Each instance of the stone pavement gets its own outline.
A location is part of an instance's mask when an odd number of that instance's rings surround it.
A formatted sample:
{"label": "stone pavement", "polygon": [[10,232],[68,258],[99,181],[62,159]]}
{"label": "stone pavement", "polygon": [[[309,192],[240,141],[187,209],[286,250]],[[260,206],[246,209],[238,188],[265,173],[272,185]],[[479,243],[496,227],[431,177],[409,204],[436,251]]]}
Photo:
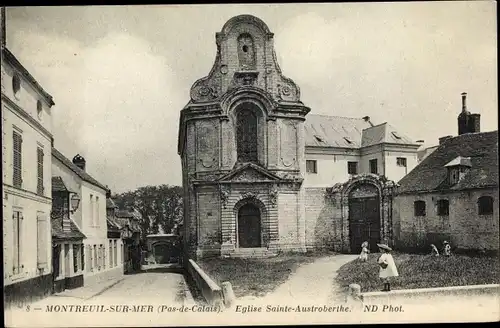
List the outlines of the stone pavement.
{"label": "stone pavement", "polygon": [[80,299],[84,300],[88,300],[101,294],[119,283],[124,280],[126,276],[123,276],[119,278],[111,278],[94,284],[73,289],[68,289],[62,292],[55,294],[51,295],[51,297],[67,297]]}

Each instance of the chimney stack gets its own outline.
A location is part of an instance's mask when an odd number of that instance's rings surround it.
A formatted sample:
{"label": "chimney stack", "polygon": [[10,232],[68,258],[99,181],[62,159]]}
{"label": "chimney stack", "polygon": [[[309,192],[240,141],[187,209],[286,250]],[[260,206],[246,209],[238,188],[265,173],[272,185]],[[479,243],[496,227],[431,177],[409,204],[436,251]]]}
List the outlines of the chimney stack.
{"label": "chimney stack", "polygon": [[467,111],[466,100],[467,94],[468,93],[464,92],[461,94],[462,98],[462,112],[466,112]]}
{"label": "chimney stack", "polygon": [[85,159],[80,155],[78,154],[73,158],[72,162],[78,167],[84,171],[85,171],[86,163]]}
{"label": "chimney stack", "polygon": [[370,118],[369,116],[366,116],[362,117],[363,120],[369,123],[372,127],[374,126],[372,122],[371,123]]}

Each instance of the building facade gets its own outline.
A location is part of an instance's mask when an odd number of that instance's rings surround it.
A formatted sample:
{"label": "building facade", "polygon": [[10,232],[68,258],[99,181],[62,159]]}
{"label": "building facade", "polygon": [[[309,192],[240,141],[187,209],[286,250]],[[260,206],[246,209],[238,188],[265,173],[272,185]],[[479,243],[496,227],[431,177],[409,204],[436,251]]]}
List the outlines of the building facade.
{"label": "building facade", "polygon": [[[51,219],[52,241],[52,254],[53,290],[54,293],[60,292],[66,289],[73,289],[84,285],[84,242],[85,236],[80,230],[74,221],[72,217],[80,205],[79,192],[72,189],[76,185],[67,186],[61,176],[54,176],[52,179],[52,202]],[[68,184],[72,183],[67,180]]]}
{"label": "building facade", "polygon": [[52,125],[51,108],[54,104],[52,98],[37,82],[33,77],[7,48],[2,43],[1,60],[2,159],[3,221],[4,300],[7,306],[44,297],[52,291],[50,210],[51,212],[51,161]]}
{"label": "building facade", "polygon": [[[80,205],[70,217],[81,232],[85,235],[84,244],[83,262],[74,263],[75,258],[78,262],[79,257],[73,254],[74,249],[69,247],[69,268],[79,265],[78,269],[83,271],[84,285],[90,285],[115,276],[123,276],[123,244],[121,238],[108,239],[108,226],[106,212],[106,196],[109,191],[107,187],[96,180],[85,171],[86,161],[82,156],[76,155],[71,161],[56,149],[52,148],[52,176],[61,177],[67,187],[78,194],[81,200]],[[114,260],[110,262],[110,254],[115,254]]]}
{"label": "building facade", "polygon": [[440,139],[438,147],[431,153],[409,174],[401,180],[394,203],[394,226],[397,248],[430,252],[429,244],[441,245],[446,239],[456,251],[498,252],[499,246],[498,179],[498,131],[480,132],[480,115],[468,112],[466,104],[466,94],[462,94],[462,111],[458,118],[458,137],[447,136]]}
{"label": "building facade", "polygon": [[[383,240],[392,240],[390,227],[392,220],[390,209],[394,184],[417,165],[417,150],[420,146],[387,123],[373,125],[368,117],[350,118],[308,114],[311,110],[300,101],[300,89],[293,81],[283,75],[277,62],[273,46],[274,35],[260,19],[246,14],[231,18],[216,35],[217,53],[215,63],[208,76],[195,82],[191,89],[191,100],[181,112],[178,150],[182,160],[184,195],[184,239],[185,247],[190,257],[217,254],[228,256],[264,256],[282,250],[305,251],[309,248],[326,247],[344,251],[356,251],[354,245],[367,238],[372,245]],[[336,207],[336,192],[347,209]],[[374,223],[363,222],[367,214]],[[357,224],[349,225],[350,216]]]}

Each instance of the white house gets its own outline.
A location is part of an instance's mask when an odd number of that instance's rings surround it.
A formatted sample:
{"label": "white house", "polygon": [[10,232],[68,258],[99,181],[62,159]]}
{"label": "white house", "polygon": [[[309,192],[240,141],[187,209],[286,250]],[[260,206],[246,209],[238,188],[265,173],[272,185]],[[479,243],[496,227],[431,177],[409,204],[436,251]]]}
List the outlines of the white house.
{"label": "white house", "polygon": [[51,235],[50,222],[51,200],[51,147],[52,139],[51,108],[54,104],[52,98],[37,82],[33,77],[7,48],[2,45],[1,72],[2,150],[3,230],[4,297],[6,306],[42,298],[52,291],[51,259]]}
{"label": "white house", "polygon": [[[80,201],[78,208],[71,214],[71,220],[86,237],[83,241],[84,247],[83,262],[76,264],[83,273],[84,285],[93,284],[112,277],[123,275],[123,244],[122,239],[118,238],[109,239],[106,212],[106,196],[109,191],[107,187],[96,180],[85,171],[86,160],[78,154],[71,161],[56,149],[52,148],[52,177],[61,177],[68,189],[78,194]],[[75,262],[82,258],[73,254],[74,249],[78,251],[78,247],[69,247],[68,262],[67,267],[74,268]],[[79,269],[69,275],[79,275]]]}
{"label": "white house", "polygon": [[345,182],[352,176],[367,173],[382,175],[389,179],[397,182],[412,170],[418,163],[417,150],[421,145],[412,140],[387,123],[373,125],[368,117],[356,118],[308,114],[306,118],[305,128],[306,140],[306,169],[305,184],[306,188],[330,187],[335,184]]}

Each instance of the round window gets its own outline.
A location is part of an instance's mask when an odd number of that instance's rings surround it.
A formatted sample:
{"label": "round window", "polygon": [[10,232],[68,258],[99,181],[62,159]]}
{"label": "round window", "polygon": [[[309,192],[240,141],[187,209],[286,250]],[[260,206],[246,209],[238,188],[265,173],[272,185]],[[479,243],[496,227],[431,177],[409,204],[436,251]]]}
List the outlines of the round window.
{"label": "round window", "polygon": [[14,94],[14,96],[18,97],[20,92],[21,86],[21,80],[18,74],[16,74],[18,73],[14,74],[12,81],[12,85]]}
{"label": "round window", "polygon": [[37,102],[37,114],[40,119],[41,119],[43,111],[42,103],[39,99]]}

